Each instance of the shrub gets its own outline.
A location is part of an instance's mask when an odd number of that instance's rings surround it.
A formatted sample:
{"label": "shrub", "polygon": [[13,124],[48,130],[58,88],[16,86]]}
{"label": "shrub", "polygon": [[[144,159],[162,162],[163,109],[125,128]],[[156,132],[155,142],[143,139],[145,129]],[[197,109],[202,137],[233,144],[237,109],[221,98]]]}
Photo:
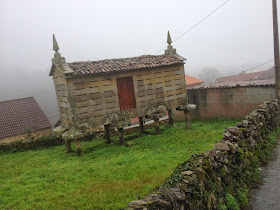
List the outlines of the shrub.
{"label": "shrub", "polygon": [[227,193],[225,198],[226,202],[227,209],[232,210],[238,210],[240,209],[238,204],[237,201],[236,201],[234,196],[228,193]]}
{"label": "shrub", "polygon": [[64,141],[61,139],[54,136],[44,136],[46,137],[42,137],[35,139],[30,139],[26,141],[19,140],[8,143],[1,143],[0,141],[0,152],[8,152],[12,153],[29,150],[34,150],[43,147],[49,147],[56,146],[64,144]]}

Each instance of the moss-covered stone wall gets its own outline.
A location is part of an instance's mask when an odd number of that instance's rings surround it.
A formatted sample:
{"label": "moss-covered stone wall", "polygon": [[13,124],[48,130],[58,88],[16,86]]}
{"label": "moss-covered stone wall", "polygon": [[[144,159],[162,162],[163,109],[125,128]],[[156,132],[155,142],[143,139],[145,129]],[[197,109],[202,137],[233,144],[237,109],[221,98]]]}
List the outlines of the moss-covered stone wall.
{"label": "moss-covered stone wall", "polygon": [[133,201],[129,203],[128,209],[228,209],[233,209],[246,208],[248,189],[252,185],[256,184],[260,165],[266,159],[268,148],[272,146],[269,137],[270,133],[276,130],[279,124],[280,108],[280,101],[276,99],[269,102],[264,103],[246,117],[246,119],[232,127],[226,129],[220,142],[214,145],[214,149],[201,154],[195,154],[187,161],[183,163],[176,169],[171,177],[167,180],[165,184],[142,200]]}

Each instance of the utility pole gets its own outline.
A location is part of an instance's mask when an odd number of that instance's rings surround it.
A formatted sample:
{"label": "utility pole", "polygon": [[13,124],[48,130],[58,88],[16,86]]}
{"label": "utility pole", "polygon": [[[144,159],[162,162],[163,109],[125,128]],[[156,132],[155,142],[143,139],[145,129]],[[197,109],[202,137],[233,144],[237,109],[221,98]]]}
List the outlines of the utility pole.
{"label": "utility pole", "polygon": [[272,0],[273,10],[273,22],[274,40],[274,51],[275,69],[275,84],[276,98],[279,98],[280,94],[280,81],[279,64],[279,40],[278,25],[278,21],[277,6],[277,2],[276,0]]}

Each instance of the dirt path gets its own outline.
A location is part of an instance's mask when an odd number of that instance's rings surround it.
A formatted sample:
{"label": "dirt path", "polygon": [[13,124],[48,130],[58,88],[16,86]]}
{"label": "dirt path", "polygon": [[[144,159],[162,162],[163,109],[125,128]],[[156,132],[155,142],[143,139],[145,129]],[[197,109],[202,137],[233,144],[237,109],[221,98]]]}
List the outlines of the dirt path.
{"label": "dirt path", "polygon": [[261,173],[264,178],[264,184],[260,186],[261,187],[253,191],[253,195],[250,204],[251,209],[258,210],[280,210],[280,142],[278,139],[278,144],[276,149],[275,152],[275,157],[272,161],[271,160],[267,166],[263,167]]}

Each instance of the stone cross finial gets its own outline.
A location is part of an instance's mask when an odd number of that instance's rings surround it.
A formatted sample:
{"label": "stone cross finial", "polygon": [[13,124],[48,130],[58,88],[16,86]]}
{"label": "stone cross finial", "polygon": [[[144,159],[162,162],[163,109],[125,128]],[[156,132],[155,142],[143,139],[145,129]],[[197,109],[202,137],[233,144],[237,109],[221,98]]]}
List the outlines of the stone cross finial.
{"label": "stone cross finial", "polygon": [[54,34],[53,35],[53,50],[57,53],[58,53],[59,47]]}
{"label": "stone cross finial", "polygon": [[167,41],[168,45],[166,51],[165,49],[165,54],[174,55],[176,54],[176,49],[174,49],[172,45],[171,46],[172,41],[169,30],[167,36]]}
{"label": "stone cross finial", "polygon": [[168,30],[167,42],[170,46],[172,42],[172,40],[170,34],[170,32]]}
{"label": "stone cross finial", "polygon": [[170,45],[172,44],[172,41],[169,30],[167,36],[167,41],[168,45],[166,51],[165,49],[165,54],[168,55],[173,55],[178,58],[178,59],[184,61],[182,60],[186,60],[186,59],[176,53],[176,49],[172,47],[174,46]]}
{"label": "stone cross finial", "polygon": [[54,34],[53,35],[53,49],[55,52],[53,60],[52,58],[52,63],[55,64],[65,64],[66,62],[64,57],[61,57],[60,53],[58,53],[59,47]]}
{"label": "stone cross finial", "polygon": [[[55,51],[54,56],[52,59],[52,64],[54,65],[58,65],[58,66],[60,69],[64,74],[73,73],[73,71],[66,62],[65,58],[61,56],[62,55],[58,52],[59,48],[59,47],[54,34],[53,35],[53,50]],[[52,75],[52,72],[49,74]]]}

